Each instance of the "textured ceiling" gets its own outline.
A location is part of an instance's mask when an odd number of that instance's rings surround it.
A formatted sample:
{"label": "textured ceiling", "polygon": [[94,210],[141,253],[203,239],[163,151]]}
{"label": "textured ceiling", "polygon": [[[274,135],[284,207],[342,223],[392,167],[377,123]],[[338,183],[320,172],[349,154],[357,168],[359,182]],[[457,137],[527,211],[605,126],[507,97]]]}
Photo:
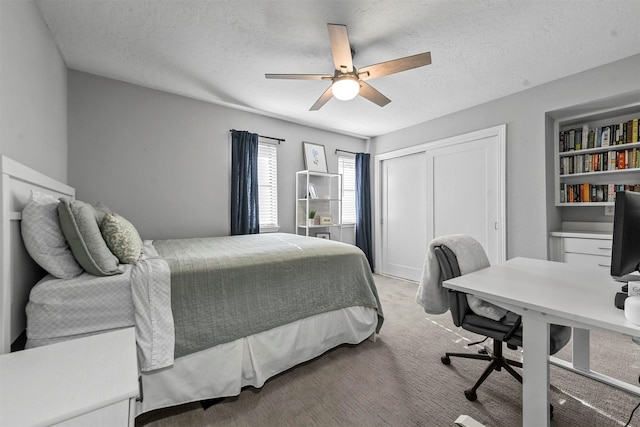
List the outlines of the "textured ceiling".
{"label": "textured ceiling", "polygon": [[[323,1],[284,1],[88,0],[38,0],[38,6],[69,68],[305,124],[360,136],[375,136],[448,114],[610,62],[640,53],[640,0],[521,0]],[[368,82],[393,101],[382,108],[360,97],[350,101],[330,100],[320,111],[310,112],[309,108],[330,84],[326,81],[266,80],[264,73],[334,73],[326,23],[346,24],[355,53],[354,65],[361,67],[430,50],[433,64]]]}

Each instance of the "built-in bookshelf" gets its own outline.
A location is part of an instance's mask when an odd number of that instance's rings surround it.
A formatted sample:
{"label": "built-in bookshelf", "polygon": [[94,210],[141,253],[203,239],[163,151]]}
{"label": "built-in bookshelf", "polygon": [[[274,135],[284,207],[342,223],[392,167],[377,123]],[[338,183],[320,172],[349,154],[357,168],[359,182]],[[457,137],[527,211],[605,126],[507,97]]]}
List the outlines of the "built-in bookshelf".
{"label": "built-in bookshelf", "polygon": [[613,205],[616,191],[627,190],[640,192],[640,101],[635,103],[597,110],[556,119],[554,128],[555,134],[555,146],[556,206],[601,206]]}

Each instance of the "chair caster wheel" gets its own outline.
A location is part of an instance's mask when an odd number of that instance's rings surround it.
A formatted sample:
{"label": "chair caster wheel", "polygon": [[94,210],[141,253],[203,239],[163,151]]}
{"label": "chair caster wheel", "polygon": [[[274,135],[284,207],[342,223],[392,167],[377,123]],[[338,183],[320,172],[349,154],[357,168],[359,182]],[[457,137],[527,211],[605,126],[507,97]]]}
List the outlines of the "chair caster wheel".
{"label": "chair caster wheel", "polygon": [[464,391],[465,396],[469,401],[473,401],[477,400],[477,396],[476,392],[472,389],[469,389]]}
{"label": "chair caster wheel", "polygon": [[478,354],[488,355],[488,351],[484,348],[482,348],[478,350]]}
{"label": "chair caster wheel", "polygon": [[441,362],[445,365],[450,365],[451,361],[451,359],[447,356],[442,356],[441,358]]}

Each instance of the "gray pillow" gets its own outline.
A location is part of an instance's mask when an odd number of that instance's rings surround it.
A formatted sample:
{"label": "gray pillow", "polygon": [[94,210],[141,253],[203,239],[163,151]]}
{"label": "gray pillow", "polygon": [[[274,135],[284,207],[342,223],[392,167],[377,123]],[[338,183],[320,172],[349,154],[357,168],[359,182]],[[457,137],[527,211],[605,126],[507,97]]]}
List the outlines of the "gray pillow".
{"label": "gray pillow", "polygon": [[113,214],[113,212],[109,207],[104,204],[100,202],[98,202],[92,205],[92,206],[94,210],[96,220],[99,225],[102,221],[105,214],[110,213],[108,214]]}
{"label": "gray pillow", "polygon": [[31,258],[50,274],[61,279],[68,279],[78,276],[83,270],[76,260],[67,242],[59,224],[57,207],[59,202],[53,196],[35,191],[32,191],[30,198],[22,212],[21,229],[24,244]]}
{"label": "gray pillow", "polygon": [[106,213],[100,225],[100,229],[103,237],[108,247],[114,255],[118,258],[121,263],[130,264],[136,263],[141,256],[142,246],[142,241],[135,227],[127,220],[120,215]]}
{"label": "gray pillow", "polygon": [[97,222],[94,208],[86,203],[68,198],[61,198],[58,207],[59,220],[63,232],[76,260],[88,273],[98,276],[106,276],[123,273],[118,267],[118,260],[108,248],[102,236]]}

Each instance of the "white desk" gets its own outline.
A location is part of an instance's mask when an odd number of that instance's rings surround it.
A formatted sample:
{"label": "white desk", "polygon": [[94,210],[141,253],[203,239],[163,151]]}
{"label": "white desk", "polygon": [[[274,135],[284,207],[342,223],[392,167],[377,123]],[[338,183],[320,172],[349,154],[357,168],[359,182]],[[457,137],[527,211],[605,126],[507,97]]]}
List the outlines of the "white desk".
{"label": "white desk", "polygon": [[[620,283],[613,281],[607,272],[595,268],[581,267],[568,264],[523,258],[515,258],[503,264],[494,266],[443,282],[445,287],[473,294],[522,315],[523,325],[523,357],[524,361],[523,378],[523,427],[549,426],[549,324],[557,324],[570,326],[582,331],[597,328],[634,336],[640,336],[640,327],[626,320],[624,312],[614,306],[614,295],[620,288]],[[584,337],[578,336],[580,344],[585,345]],[[637,394],[640,388],[629,385]]]}

